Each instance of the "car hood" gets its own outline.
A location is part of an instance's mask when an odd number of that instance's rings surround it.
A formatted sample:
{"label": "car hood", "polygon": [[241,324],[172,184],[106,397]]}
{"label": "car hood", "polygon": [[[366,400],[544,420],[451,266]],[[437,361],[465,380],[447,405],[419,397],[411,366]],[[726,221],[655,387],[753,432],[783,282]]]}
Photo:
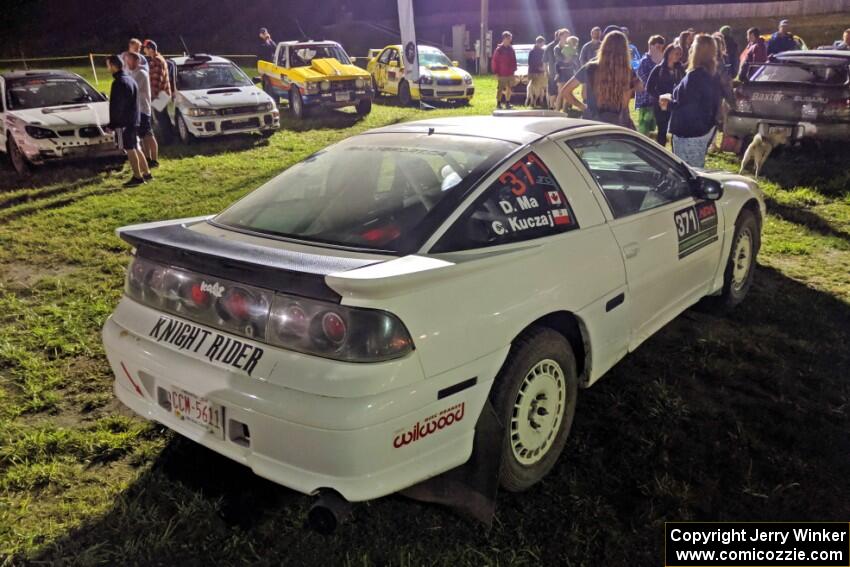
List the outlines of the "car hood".
{"label": "car hood", "polygon": [[324,58],[322,59],[314,59],[309,66],[297,67],[292,69],[293,75],[304,80],[320,80],[326,78],[332,79],[353,78],[368,78],[369,73],[365,70],[352,64],[344,64],[333,58]]}
{"label": "car hood", "polygon": [[53,128],[59,128],[71,126],[104,125],[109,122],[109,115],[108,102],[97,102],[84,104],[16,110],[10,111],[7,114],[28,124]]}
{"label": "car hood", "polygon": [[266,93],[254,86],[246,86],[244,87],[225,87],[213,89],[206,89],[186,91],[181,91],[181,94],[184,98],[191,106],[198,107],[218,108],[222,107],[243,106],[263,103],[271,100]]}
{"label": "car hood", "polygon": [[429,65],[431,66],[420,65],[420,75],[425,75],[425,74],[441,78],[462,78],[465,72],[457,67],[441,65]]}
{"label": "car hood", "polygon": [[514,74],[515,74],[515,76],[523,77],[528,75],[528,66],[526,65],[519,65],[516,70]]}

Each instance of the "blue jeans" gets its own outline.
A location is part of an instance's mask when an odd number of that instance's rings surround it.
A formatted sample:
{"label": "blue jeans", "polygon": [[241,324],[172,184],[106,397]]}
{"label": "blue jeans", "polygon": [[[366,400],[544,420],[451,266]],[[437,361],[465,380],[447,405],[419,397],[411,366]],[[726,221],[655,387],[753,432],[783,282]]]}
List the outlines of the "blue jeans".
{"label": "blue jeans", "polygon": [[672,143],[673,153],[684,161],[690,166],[698,168],[704,168],[706,153],[716,130],[713,127],[710,132],[702,136],[685,138],[673,135]]}

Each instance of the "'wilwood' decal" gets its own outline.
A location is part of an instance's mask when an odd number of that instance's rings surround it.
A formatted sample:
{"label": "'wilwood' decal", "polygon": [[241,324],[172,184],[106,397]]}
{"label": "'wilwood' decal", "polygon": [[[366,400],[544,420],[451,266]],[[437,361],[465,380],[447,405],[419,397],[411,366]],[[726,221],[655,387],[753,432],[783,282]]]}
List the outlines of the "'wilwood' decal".
{"label": "'wilwood' decal", "polygon": [[436,414],[416,423],[411,429],[397,434],[393,440],[393,448],[400,448],[404,446],[417,441],[429,435],[452,425],[462,420],[464,416],[465,406],[465,402],[452,406]]}

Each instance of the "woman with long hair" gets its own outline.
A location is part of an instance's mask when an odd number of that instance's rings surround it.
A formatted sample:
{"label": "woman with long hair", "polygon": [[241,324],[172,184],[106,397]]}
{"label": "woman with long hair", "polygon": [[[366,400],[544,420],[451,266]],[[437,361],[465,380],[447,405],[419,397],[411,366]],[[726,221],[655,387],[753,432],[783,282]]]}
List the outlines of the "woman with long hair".
{"label": "woman with long hair", "polygon": [[717,76],[717,44],[710,35],[698,34],[691,49],[688,70],[684,78],[671,94],[661,96],[662,106],[667,105],[671,112],[669,129],[673,136],[673,152],[690,165],[699,168],[704,167],[707,150],[715,131],[717,116],[722,96],[720,82]]}
{"label": "woman with long hair", "polygon": [[678,44],[670,44],[663,50],[662,61],[650,73],[646,83],[646,90],[656,100],[653,109],[657,126],[656,141],[664,147],[667,143],[668,130],[670,115],[669,110],[661,108],[660,101],[661,95],[670,95],[685,76],[685,69],[682,63],[683,51]]}
{"label": "woman with long hair", "polygon": [[[584,118],[634,128],[629,113],[629,102],[635,92],[643,90],[643,85],[632,69],[631,64],[631,57],[626,36],[622,33],[614,31],[606,35],[596,57],[581,68],[561,89],[559,95],[570,104],[582,110]],[[584,102],[578,100],[573,93],[584,84]]]}

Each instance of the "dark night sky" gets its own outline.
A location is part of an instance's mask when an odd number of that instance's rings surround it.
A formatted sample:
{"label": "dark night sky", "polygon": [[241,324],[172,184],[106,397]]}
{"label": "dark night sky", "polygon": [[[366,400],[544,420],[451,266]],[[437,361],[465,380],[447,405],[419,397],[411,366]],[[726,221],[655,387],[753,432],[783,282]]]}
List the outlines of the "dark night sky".
{"label": "dark night sky", "polygon": [[[27,56],[81,54],[119,48],[132,36],[156,38],[167,52],[180,49],[180,36],[184,37],[192,50],[244,51],[252,49],[257,27],[267,25],[276,39],[296,39],[300,34],[296,20],[312,37],[321,37],[322,26],[333,23],[345,9],[352,12],[355,19],[384,20],[387,25],[396,26],[396,0],[154,0],[123,2],[112,0],[3,0],[0,12],[0,56],[19,56],[23,51]],[[491,9],[557,5],[578,8],[625,5],[690,4],[716,3],[720,0],[551,0],[491,0]],[[416,11],[432,11],[477,10],[481,0],[415,0]]]}

